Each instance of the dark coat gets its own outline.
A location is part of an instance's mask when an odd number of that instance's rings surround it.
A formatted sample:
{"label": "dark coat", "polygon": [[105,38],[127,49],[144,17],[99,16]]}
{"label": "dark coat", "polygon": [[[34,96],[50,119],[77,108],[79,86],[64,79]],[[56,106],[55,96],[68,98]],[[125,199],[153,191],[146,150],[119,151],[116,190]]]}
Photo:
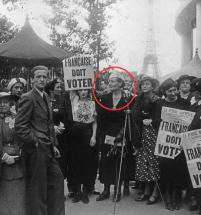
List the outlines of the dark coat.
{"label": "dark coat", "polygon": [[55,137],[54,126],[52,118],[52,112],[47,94],[45,92],[45,95],[47,99],[47,106],[45,103],[43,99],[36,89],[34,89],[29,92],[23,95],[21,100],[19,104],[19,107],[18,112],[16,118],[16,122],[15,127],[16,133],[20,139],[24,142],[25,145],[30,146],[30,148],[34,147],[36,143],[53,144],[55,144]]}
{"label": "dark coat", "polygon": [[68,93],[66,93],[59,96],[55,96],[55,100],[51,101],[52,105],[53,117],[53,121],[55,125],[59,125],[60,122],[63,122],[66,129],[64,130],[68,131],[72,127],[73,119],[72,115],[71,104],[70,97]]}
{"label": "dark coat", "polygon": [[62,134],[57,134],[57,138],[58,144],[57,146],[60,152],[61,156],[61,157],[57,159],[59,163],[59,164],[65,179],[67,175],[67,167],[69,163],[70,153],[70,137],[69,132],[72,125],[72,113],[70,103],[70,99],[68,94],[66,94],[59,96],[55,96],[55,100],[52,100],[51,105],[53,113],[53,119],[54,125],[59,126],[59,125],[61,121],[64,125],[65,129]]}
{"label": "dark coat", "polygon": [[35,88],[29,92],[23,95],[19,105],[18,113],[17,114],[15,127],[17,136],[24,142],[23,151],[26,174],[27,188],[27,206],[29,214],[47,214],[49,213],[57,215],[64,215],[64,198],[63,182],[64,178],[57,162],[55,159],[53,147],[56,141],[56,139],[52,117],[52,112],[49,100],[46,93],[46,102]]}
{"label": "dark coat", "polygon": [[[117,175],[119,167],[119,160],[120,160],[118,156],[112,157],[108,156],[109,151],[111,150],[111,146],[106,144],[105,143],[105,136],[108,135],[114,137],[122,136],[124,128],[125,122],[126,113],[125,110],[107,110],[101,107],[98,107],[97,110],[98,115],[99,131],[99,138],[101,138],[101,152],[100,173],[100,179],[101,183],[110,184],[115,184],[118,176]],[[113,108],[113,104],[112,93],[108,93],[110,94],[103,95],[100,100],[101,103],[105,106],[109,108]],[[116,107],[116,108],[120,108],[126,105],[127,101],[122,97]],[[121,180],[123,180],[124,172],[125,168],[123,163],[122,167],[122,171]],[[127,147],[130,148],[130,146]]]}
{"label": "dark coat", "polygon": [[[100,129],[102,134],[107,134],[113,136],[117,136],[121,129],[124,125],[125,116],[125,112],[123,110],[119,111],[117,111],[107,110],[101,107],[99,107],[97,111],[100,116]],[[108,93],[110,94],[103,95],[100,100],[101,103],[105,106],[109,108],[113,108],[112,97],[112,93]],[[116,107],[117,108],[119,108],[125,105],[126,103],[122,97]]]}
{"label": "dark coat", "polygon": [[[188,185],[188,171],[185,158],[183,151],[174,159],[170,159],[162,157],[159,157],[161,175],[160,179],[161,187],[165,189],[169,186],[171,190],[172,189],[186,189]],[[156,109],[156,116],[157,128],[159,129],[160,124],[161,120],[161,115],[162,107],[168,107],[183,110],[187,110],[188,112],[190,105],[188,101],[182,98],[178,97],[176,101],[173,102],[169,102],[164,99],[161,99],[158,103]]]}
{"label": "dark coat", "polygon": [[[120,110],[107,110],[99,106],[97,106],[98,120],[99,131],[101,135],[105,134],[117,137],[118,135],[121,136],[123,135],[124,127],[125,125],[126,109]],[[113,107],[112,100],[112,92],[108,94],[104,95],[100,98],[100,102],[106,107],[111,108]],[[136,125],[134,122],[133,116],[129,111],[129,115],[131,130],[131,139],[132,139],[138,134],[133,133],[133,129]],[[119,102],[116,108],[120,108],[126,105],[127,104],[127,100],[122,97]],[[126,129],[126,135],[128,138],[128,124],[127,122]],[[129,109],[131,109],[133,105],[134,101],[130,106]]]}

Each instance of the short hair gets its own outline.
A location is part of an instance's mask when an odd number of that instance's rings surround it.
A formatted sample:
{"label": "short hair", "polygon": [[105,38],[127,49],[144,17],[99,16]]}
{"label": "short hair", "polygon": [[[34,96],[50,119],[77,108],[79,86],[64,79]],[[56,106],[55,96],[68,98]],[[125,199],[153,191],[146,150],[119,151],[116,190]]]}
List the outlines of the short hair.
{"label": "short hair", "polygon": [[62,82],[56,79],[54,79],[48,83],[47,84],[45,87],[45,89],[44,89],[47,94],[50,95],[50,91],[53,91],[55,87],[55,86],[57,83],[61,83]]}
{"label": "short hair", "polygon": [[38,66],[33,67],[31,71],[31,76],[34,77],[36,71],[39,70],[44,70],[48,72],[49,72],[48,68],[47,67],[42,65],[38,65]]}
{"label": "short hair", "polygon": [[78,95],[79,97],[79,95],[78,91],[85,90],[87,90],[88,94],[87,93],[87,98],[90,99],[92,98],[91,91],[91,89],[77,89],[79,90],[75,90],[76,95]]}
{"label": "short hair", "polygon": [[161,90],[162,95],[166,96],[166,91],[171,88],[174,87],[177,89],[177,84],[173,79],[169,78],[167,79],[162,83],[160,87],[160,92]]}

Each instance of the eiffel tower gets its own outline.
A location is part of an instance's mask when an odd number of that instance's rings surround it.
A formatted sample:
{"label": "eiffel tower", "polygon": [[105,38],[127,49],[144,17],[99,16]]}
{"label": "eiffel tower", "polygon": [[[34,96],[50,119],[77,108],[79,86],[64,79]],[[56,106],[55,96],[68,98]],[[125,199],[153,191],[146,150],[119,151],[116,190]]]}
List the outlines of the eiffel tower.
{"label": "eiffel tower", "polygon": [[156,52],[156,45],[154,31],[153,11],[153,0],[149,0],[149,26],[147,38],[146,45],[146,49],[145,56],[143,60],[143,64],[142,68],[141,75],[148,75],[153,77],[157,79],[159,79],[160,75],[159,77],[160,70],[159,69],[158,58]]}

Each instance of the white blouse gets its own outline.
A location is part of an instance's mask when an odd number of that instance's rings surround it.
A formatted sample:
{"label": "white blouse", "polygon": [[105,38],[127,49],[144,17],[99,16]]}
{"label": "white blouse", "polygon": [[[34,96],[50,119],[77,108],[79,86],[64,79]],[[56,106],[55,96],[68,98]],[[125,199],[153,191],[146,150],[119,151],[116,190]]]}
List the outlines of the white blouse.
{"label": "white blouse", "polygon": [[89,100],[83,101],[79,100],[79,96],[75,94],[71,93],[71,96],[70,94],[72,109],[73,121],[85,123],[91,123],[95,121],[95,118],[97,114],[95,108],[95,102],[91,100]]}

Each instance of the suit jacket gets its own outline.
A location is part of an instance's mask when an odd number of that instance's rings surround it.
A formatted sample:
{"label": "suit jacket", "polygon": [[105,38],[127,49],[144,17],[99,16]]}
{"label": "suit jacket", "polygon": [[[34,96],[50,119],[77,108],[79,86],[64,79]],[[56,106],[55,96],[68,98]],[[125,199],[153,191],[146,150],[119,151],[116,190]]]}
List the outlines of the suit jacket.
{"label": "suit jacket", "polygon": [[17,136],[28,146],[32,147],[35,146],[36,142],[46,144],[54,144],[55,142],[55,137],[54,126],[52,118],[52,112],[47,94],[45,93],[44,93],[47,99],[47,105],[39,93],[36,89],[34,89],[23,95],[21,100],[19,104],[19,107],[18,112],[16,117],[15,128]]}

